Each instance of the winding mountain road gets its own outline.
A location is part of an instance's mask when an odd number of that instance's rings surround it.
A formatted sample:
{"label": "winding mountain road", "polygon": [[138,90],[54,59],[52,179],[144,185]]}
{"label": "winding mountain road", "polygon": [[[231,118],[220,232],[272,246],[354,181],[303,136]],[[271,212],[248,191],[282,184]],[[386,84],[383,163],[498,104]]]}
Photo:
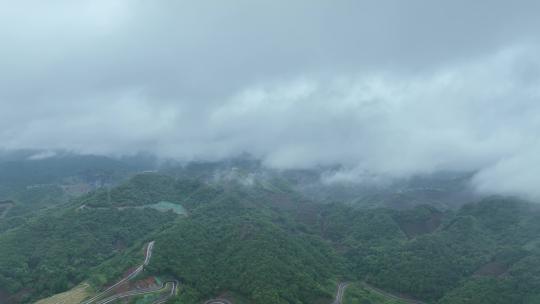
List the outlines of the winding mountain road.
{"label": "winding mountain road", "polygon": [[172,284],[171,291],[166,297],[158,300],[153,303],[157,304],[165,302],[167,299],[175,294],[178,285],[178,281],[168,281],[163,283],[158,287],[144,289],[136,290],[132,290],[122,293],[117,294],[110,297],[97,302],[97,304],[107,304],[120,299],[130,297],[153,293],[161,291],[167,288],[167,286]]}
{"label": "winding mountain road", "polygon": [[167,300],[175,295],[176,295],[179,282],[175,280],[174,282],[173,280],[173,287],[171,290],[170,294],[165,297],[162,298],[155,301],[153,304],[161,304],[166,302]]}
{"label": "winding mountain road", "polygon": [[142,266],[146,266],[148,265],[151,258],[154,245],[155,241],[152,241],[148,243],[146,251],[146,255],[145,260]]}
{"label": "winding mountain road", "polygon": [[142,265],[138,266],[136,269],[116,283],[93,297],[81,303],[84,304],[89,304],[93,303],[104,296],[109,292],[120,285],[128,281],[139,274],[149,262],[152,254],[153,247],[155,242],[151,240],[146,247],[145,255],[145,259]]}
{"label": "winding mountain road", "polygon": [[349,284],[348,282],[342,282],[338,284],[338,288],[334,302],[331,304],[342,304],[342,301],[345,291]]}

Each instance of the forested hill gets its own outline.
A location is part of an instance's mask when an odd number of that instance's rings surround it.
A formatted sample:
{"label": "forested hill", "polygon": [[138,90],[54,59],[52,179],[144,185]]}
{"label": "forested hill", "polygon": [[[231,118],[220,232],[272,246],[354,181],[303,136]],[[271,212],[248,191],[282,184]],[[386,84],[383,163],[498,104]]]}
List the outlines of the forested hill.
{"label": "forested hill", "polygon": [[538,303],[540,285],[540,211],[536,205],[513,199],[495,197],[466,205],[455,211],[427,205],[401,210],[382,208],[361,209],[338,202],[324,204],[305,198],[285,179],[267,178],[246,183],[238,179],[199,179],[147,173],[137,176],[111,189],[99,189],[61,206],[23,217],[0,218],[0,300],[6,303],[25,303],[69,289],[84,281],[89,282],[97,290],[112,282],[130,267],[137,264],[137,251],[149,240],[155,240],[154,255],[144,275],[175,278],[182,282],[182,291],[170,303],[202,303],[206,300],[221,295],[242,299],[246,303],[268,304],[279,303],[331,303],[338,281],[366,282],[387,292],[440,304],[483,303]]}

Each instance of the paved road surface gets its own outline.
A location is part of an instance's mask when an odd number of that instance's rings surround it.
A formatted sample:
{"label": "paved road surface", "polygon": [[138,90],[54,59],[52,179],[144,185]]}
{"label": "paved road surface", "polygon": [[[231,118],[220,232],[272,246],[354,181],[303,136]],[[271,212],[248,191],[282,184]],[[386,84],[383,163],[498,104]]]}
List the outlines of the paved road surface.
{"label": "paved road surface", "polygon": [[164,282],[161,286],[157,287],[137,290],[133,290],[122,293],[117,294],[110,297],[97,302],[97,304],[107,304],[123,298],[142,295],[161,291],[167,288],[167,286],[172,284],[171,291],[167,296],[167,297],[156,300],[153,304],[163,303],[176,293],[176,290],[178,285],[178,281],[170,281]]}
{"label": "paved road surface", "polygon": [[340,284],[339,282],[338,288],[334,302],[331,304],[342,304],[342,300],[344,295],[345,289],[348,287],[349,283],[345,282],[341,282]]}
{"label": "paved road surface", "polygon": [[128,281],[139,274],[144,268],[144,266],[148,265],[150,258],[152,254],[153,247],[155,242],[151,241],[147,246],[145,254],[145,260],[143,264],[139,266],[133,271],[125,277],[113,285],[109,287],[105,290],[96,295],[88,300],[87,300],[81,303],[84,304],[89,304],[93,303],[98,299],[105,295],[108,292],[120,285]]}
{"label": "paved road surface", "polygon": [[231,302],[225,299],[211,299],[213,300],[209,300],[204,303],[205,304],[232,304]]}
{"label": "paved road surface", "polygon": [[155,241],[152,241],[148,243],[146,251],[146,255],[145,260],[142,266],[147,266],[151,258],[154,245]]}
{"label": "paved road surface", "polygon": [[173,280],[173,286],[171,290],[170,294],[165,297],[161,299],[156,300],[153,304],[161,304],[166,302],[167,300],[175,295],[176,295],[179,282],[175,280],[174,282]]}

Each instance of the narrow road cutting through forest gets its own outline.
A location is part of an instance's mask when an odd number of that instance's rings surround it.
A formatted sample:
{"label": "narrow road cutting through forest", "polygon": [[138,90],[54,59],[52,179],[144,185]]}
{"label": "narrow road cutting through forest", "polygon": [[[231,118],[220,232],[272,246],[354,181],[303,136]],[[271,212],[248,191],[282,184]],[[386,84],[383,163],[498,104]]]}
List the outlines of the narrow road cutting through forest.
{"label": "narrow road cutting through forest", "polygon": [[348,286],[350,284],[346,282],[342,282],[338,284],[338,288],[334,302],[331,304],[342,304],[343,297],[345,292],[345,290]]}
{"label": "narrow road cutting through forest", "polygon": [[99,304],[106,304],[122,298],[158,292],[166,288],[167,286],[172,284],[170,295],[165,298],[157,300],[154,304],[164,303],[167,299],[176,294],[177,289],[179,284],[178,281],[168,281],[161,284],[163,285],[153,288],[135,290],[119,293],[103,299],[112,290],[135,277],[144,270],[144,267],[148,265],[152,256],[155,241],[152,241],[147,244],[145,252],[145,258],[144,262],[126,276],[108,288],[89,299],[81,303],[84,304],[90,304],[94,303]]}
{"label": "narrow road cutting through forest", "polygon": [[157,287],[137,290],[132,290],[114,295],[108,298],[98,301],[97,304],[107,304],[112,302],[123,298],[137,296],[162,291],[167,288],[168,285],[172,285],[171,291],[166,298],[155,301],[154,304],[164,303],[169,297],[175,295],[178,284],[178,281],[168,281],[161,284],[163,285]]}

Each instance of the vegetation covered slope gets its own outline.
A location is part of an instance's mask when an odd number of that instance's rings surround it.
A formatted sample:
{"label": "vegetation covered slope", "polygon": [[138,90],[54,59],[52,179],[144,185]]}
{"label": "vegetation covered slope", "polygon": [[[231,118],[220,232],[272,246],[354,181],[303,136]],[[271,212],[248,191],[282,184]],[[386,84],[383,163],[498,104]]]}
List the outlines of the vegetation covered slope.
{"label": "vegetation covered slope", "polygon": [[190,218],[183,220],[165,232],[156,239],[156,253],[151,264],[152,269],[157,273],[168,273],[172,274],[194,289],[198,295],[193,299],[200,301],[226,291],[233,291],[242,295],[256,303],[315,303],[319,300],[330,302],[334,286],[328,287],[329,280],[344,272],[344,262],[327,243],[317,236],[297,231],[285,220],[279,221],[280,214],[274,213],[232,194],[227,194],[208,204],[193,209]]}
{"label": "vegetation covered slope", "polygon": [[[84,196],[81,200],[86,206],[93,207],[134,207],[152,204],[162,201],[167,201],[179,203],[188,203],[193,200],[193,196],[202,195],[208,195],[210,200],[213,198],[215,189],[208,187],[201,182],[195,180],[185,179],[177,181],[173,178],[168,176],[151,173],[147,173],[137,175],[126,182],[118,186],[111,189],[102,189]],[[196,199],[203,199],[199,197]]]}
{"label": "vegetation covered slope", "polygon": [[90,269],[102,263],[136,242],[175,217],[173,214],[149,210],[81,210],[72,209],[63,212],[43,214],[18,227],[0,234],[0,285],[3,291],[11,294],[15,294],[22,291],[24,296],[19,301],[52,294],[60,292],[72,287],[87,278]]}
{"label": "vegetation covered slope", "polygon": [[[493,198],[465,206],[455,213],[446,213],[441,220],[440,213],[433,209],[431,217],[427,216],[425,207],[404,211],[382,209],[368,210],[353,210],[338,204],[328,207],[322,226],[325,233],[353,264],[357,278],[396,294],[411,296],[432,303],[525,303],[530,298],[537,299],[539,275],[533,262],[539,254],[540,214],[536,206],[513,199]],[[424,227],[424,233],[412,235],[405,233],[416,220],[415,227]],[[497,302],[479,301],[485,293],[488,299],[498,298]],[[425,223],[432,223],[435,216],[440,224],[436,228]],[[473,290],[478,291],[477,295],[470,301]]]}
{"label": "vegetation covered slope", "polygon": [[[403,210],[382,208],[358,209],[339,203],[321,204],[305,199],[284,180],[277,178],[255,180],[249,184],[228,179],[209,181],[176,178],[155,174],[141,174],[113,189],[96,191],[64,206],[23,218],[0,219],[0,293],[15,295],[17,303],[68,289],[85,280],[99,288],[130,266],[121,262],[130,257],[128,248],[139,247],[151,238],[156,241],[154,254],[147,270],[152,274],[177,278],[183,283],[184,291],[172,302],[183,303],[198,303],[224,293],[233,293],[251,303],[330,303],[337,280],[364,281],[388,292],[420,299],[429,303],[538,303],[540,286],[540,212],[535,205],[509,198],[493,198],[466,205],[455,211],[441,211],[429,205]],[[185,207],[189,216],[179,216],[172,213],[140,208],[165,200]]]}

